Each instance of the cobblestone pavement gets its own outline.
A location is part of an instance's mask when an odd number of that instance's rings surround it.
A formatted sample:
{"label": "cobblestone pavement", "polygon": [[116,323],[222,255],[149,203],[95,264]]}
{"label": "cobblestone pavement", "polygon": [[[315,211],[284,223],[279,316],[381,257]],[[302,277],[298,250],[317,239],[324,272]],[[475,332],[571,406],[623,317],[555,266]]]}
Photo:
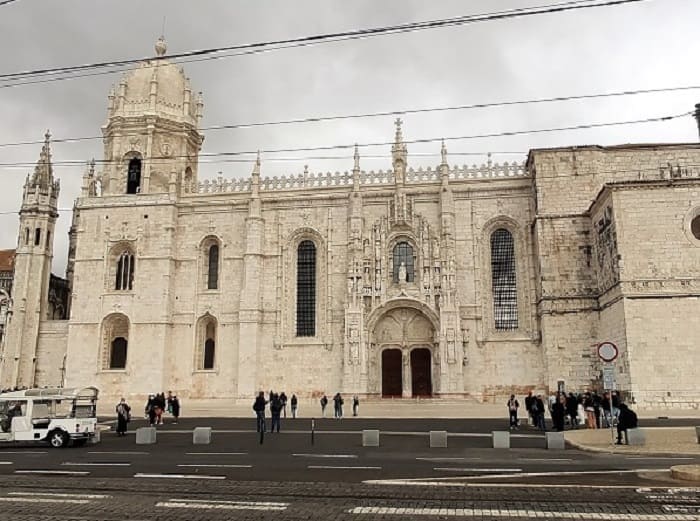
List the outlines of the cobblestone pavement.
{"label": "cobblestone pavement", "polygon": [[69,480],[41,477],[13,480],[0,476],[0,519],[16,521],[121,520],[216,521],[233,519],[278,520],[392,520],[477,519],[481,520],[522,519],[588,519],[629,521],[700,521],[700,488],[581,487],[521,485],[513,486],[391,486],[356,483],[270,482],[221,482],[156,480],[145,482],[115,478],[102,480],[75,478]]}

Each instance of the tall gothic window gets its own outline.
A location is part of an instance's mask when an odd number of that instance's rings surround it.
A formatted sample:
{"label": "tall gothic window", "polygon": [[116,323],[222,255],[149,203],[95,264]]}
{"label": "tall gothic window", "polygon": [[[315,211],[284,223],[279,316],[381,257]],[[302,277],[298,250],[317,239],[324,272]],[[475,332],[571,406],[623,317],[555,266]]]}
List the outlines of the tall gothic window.
{"label": "tall gothic window", "polygon": [[217,337],[217,321],[215,317],[207,313],[198,320],[196,328],[195,361],[195,370],[213,370],[215,366]]}
{"label": "tall gothic window", "polygon": [[209,247],[208,252],[208,261],[207,284],[207,289],[218,289],[218,279],[219,257],[219,248],[218,244],[214,244]]}
{"label": "tall gothic window", "polygon": [[206,339],[204,343],[203,362],[202,368],[205,370],[212,370],[214,368],[216,337],[216,324],[213,320],[208,322],[206,328]]}
{"label": "tall gothic window", "polygon": [[132,158],[129,162],[128,166],[127,189],[127,194],[135,194],[140,192],[141,173],[142,163],[141,158]]}
{"label": "tall gothic window", "polygon": [[107,370],[114,369],[118,370],[126,368],[128,350],[129,330],[129,320],[124,314],[114,313],[105,318],[102,324],[102,369]]}
{"label": "tall gothic window", "polygon": [[316,308],[316,246],[311,240],[305,240],[300,243],[297,252],[297,302],[296,325],[296,334],[301,337],[310,336],[315,336]]}
{"label": "tall gothic window", "polygon": [[491,254],[492,286],[495,328],[498,331],[512,331],[518,328],[517,290],[516,281],[516,269],[513,237],[510,231],[501,228],[494,231],[491,236]]}
{"label": "tall gothic window", "polygon": [[400,242],[394,247],[393,254],[393,279],[394,283],[399,283],[399,276],[402,264],[404,265],[406,272],[406,282],[414,282],[414,259],[412,246],[406,242]]}
{"label": "tall gothic window", "polygon": [[117,263],[115,287],[115,290],[133,290],[134,269],[135,267],[133,254],[128,251],[124,251],[118,258]]}

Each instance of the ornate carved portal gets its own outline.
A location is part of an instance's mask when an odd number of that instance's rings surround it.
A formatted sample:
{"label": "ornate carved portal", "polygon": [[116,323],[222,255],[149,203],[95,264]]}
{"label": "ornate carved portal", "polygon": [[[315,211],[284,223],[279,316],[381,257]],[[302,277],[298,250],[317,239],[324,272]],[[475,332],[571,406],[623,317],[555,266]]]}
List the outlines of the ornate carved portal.
{"label": "ornate carved portal", "polygon": [[377,374],[373,375],[381,384],[380,393],[384,396],[398,396],[407,397],[432,395],[434,367],[434,348],[435,329],[430,321],[420,310],[404,307],[388,310],[378,321],[372,332],[373,344],[377,349],[371,356],[376,357],[378,368]]}

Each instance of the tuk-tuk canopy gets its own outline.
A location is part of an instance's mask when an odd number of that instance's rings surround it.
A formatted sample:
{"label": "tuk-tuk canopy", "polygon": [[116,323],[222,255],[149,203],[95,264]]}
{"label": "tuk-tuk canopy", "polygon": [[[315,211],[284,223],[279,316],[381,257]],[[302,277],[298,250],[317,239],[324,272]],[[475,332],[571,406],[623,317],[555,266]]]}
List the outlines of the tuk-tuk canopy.
{"label": "tuk-tuk canopy", "polygon": [[0,394],[0,400],[42,399],[71,400],[96,400],[99,393],[98,389],[92,386],[81,388],[60,388],[56,387],[48,388],[36,388],[9,392]]}

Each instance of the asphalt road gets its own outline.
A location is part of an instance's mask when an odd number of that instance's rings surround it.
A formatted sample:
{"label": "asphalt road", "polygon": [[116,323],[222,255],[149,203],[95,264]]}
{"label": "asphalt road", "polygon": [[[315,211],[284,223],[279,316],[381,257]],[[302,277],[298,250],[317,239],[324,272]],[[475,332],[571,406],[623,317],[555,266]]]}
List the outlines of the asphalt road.
{"label": "asphalt road", "polygon": [[[266,434],[262,445],[250,419],[194,419],[159,427],[156,445],[135,445],[135,436],[118,437],[112,432],[104,433],[100,444],[80,448],[52,449],[44,446],[0,448],[0,520],[60,521],[130,519],[134,520],[305,519],[541,519],[587,519],[700,521],[700,489],[688,488],[670,478],[667,468],[676,463],[700,463],[699,458],[607,455],[570,450],[546,451],[542,434],[527,428],[512,433],[512,450],[495,450],[490,448],[490,430],[503,429],[503,422],[491,420],[317,420],[313,446],[309,432],[310,420],[286,421],[282,433]],[[211,426],[215,428],[210,445],[193,445],[191,429],[195,426]],[[378,428],[382,431],[380,448],[361,447],[361,429]],[[427,430],[446,430],[450,432],[448,448],[429,448]]]}

